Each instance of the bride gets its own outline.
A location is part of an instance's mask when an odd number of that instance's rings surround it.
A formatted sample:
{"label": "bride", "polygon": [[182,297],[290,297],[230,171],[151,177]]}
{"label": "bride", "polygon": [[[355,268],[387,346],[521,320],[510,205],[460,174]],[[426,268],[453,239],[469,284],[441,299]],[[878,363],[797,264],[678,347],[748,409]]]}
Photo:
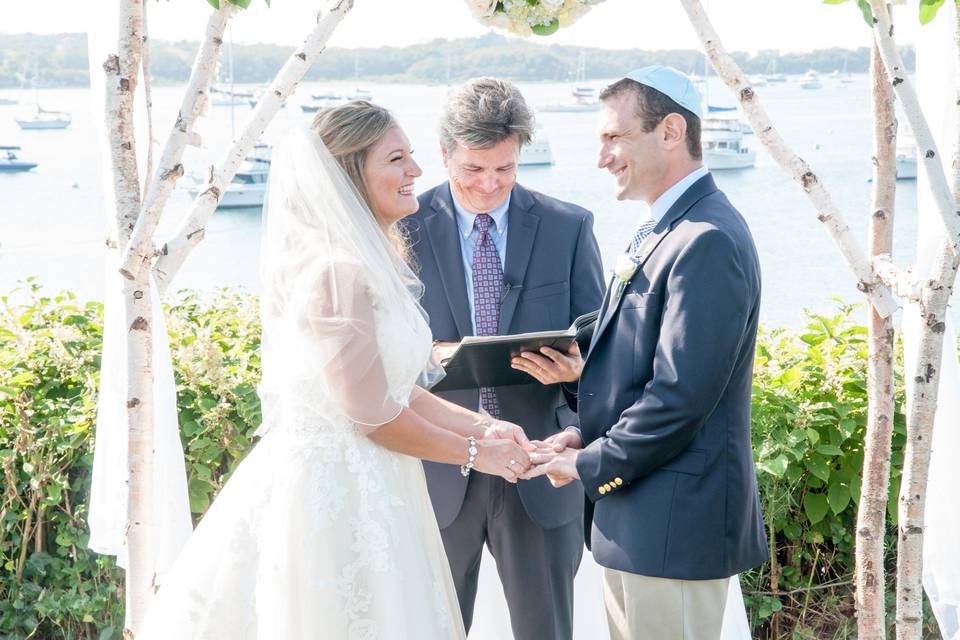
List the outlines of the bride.
{"label": "bride", "polygon": [[464,638],[455,590],[418,458],[453,464],[514,480],[528,468],[530,445],[518,426],[465,410],[423,390],[440,371],[431,362],[431,335],[418,299],[422,286],[406,262],[406,248],[394,223],[418,209],[412,183],[421,173],[404,134],[387,110],[359,100],[319,112],[311,130],[295,130],[274,153],[265,219],[262,265],[262,439],[238,467],[163,580],[137,638],[299,639]]}

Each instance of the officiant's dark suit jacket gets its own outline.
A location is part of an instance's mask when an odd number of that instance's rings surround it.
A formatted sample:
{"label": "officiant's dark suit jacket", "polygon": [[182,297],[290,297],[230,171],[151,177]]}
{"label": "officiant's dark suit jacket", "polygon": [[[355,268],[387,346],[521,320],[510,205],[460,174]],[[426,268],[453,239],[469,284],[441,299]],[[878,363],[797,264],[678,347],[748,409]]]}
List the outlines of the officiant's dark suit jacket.
{"label": "officiant's dark suit jacket", "polygon": [[695,182],[664,215],[640,249],[640,266],[618,300],[615,285],[607,294],[575,397],[568,398],[578,410],[585,447],[578,458],[577,468],[588,498],[585,513],[587,543],[600,565],[640,575],[688,580],[725,578],[766,561],[767,549],[756,483],[750,436],[752,374],[761,285],[757,253],[746,222],[708,175]]}
{"label": "officiant's dark suit jacket", "polygon": [[[576,317],[599,308],[603,291],[603,277],[599,251],[592,229],[592,214],[584,209],[514,185],[507,214],[507,242],[504,269],[505,286],[500,319],[500,334],[566,329]],[[419,196],[420,211],[404,219],[425,292],[421,302],[428,314],[434,340],[457,341],[473,333],[457,224],[449,184],[445,182]],[[531,379],[531,384],[496,388],[503,418],[521,425],[530,439],[543,439],[577,422],[576,414],[568,407],[559,385],[545,386]],[[560,490],[553,489],[545,477],[517,483],[524,506],[531,518],[545,528],[557,527],[581,516],[583,506],[582,489],[576,482]],[[424,462],[429,490],[440,528],[448,527],[459,513],[468,484],[457,466]],[[438,394],[453,402],[476,411],[479,405],[479,390],[472,389]]]}

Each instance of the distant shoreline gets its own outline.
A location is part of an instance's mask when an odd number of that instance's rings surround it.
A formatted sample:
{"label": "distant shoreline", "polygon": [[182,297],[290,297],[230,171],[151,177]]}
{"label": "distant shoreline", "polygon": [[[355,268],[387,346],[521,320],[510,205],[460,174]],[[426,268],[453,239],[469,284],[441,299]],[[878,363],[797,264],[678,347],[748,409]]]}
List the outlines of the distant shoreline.
{"label": "distant shoreline", "polygon": [[[694,50],[610,50],[562,45],[544,45],[504,37],[492,32],[480,37],[451,40],[440,39],[412,46],[353,49],[332,48],[324,52],[305,77],[305,81],[325,81],[440,84],[455,83],[481,75],[491,75],[517,81],[534,82],[560,82],[576,80],[577,61],[583,53],[585,81],[618,77],[626,69],[657,63],[673,66],[688,73],[703,74],[704,54]],[[44,35],[30,34],[0,34],[0,89],[89,87],[86,33]],[[801,74],[811,69],[825,74],[836,70],[865,74],[869,69],[869,48],[863,47],[854,50],[834,48],[804,53],[779,54],[777,50],[762,50],[753,55],[733,51],[734,57],[747,74]],[[234,81],[239,84],[269,83],[295,48],[271,44],[233,45]],[[151,73],[154,84],[168,86],[187,83],[198,43],[185,41],[173,42],[151,41]],[[912,46],[902,48],[907,70],[914,69],[915,56]],[[220,79],[225,80],[225,64]]]}

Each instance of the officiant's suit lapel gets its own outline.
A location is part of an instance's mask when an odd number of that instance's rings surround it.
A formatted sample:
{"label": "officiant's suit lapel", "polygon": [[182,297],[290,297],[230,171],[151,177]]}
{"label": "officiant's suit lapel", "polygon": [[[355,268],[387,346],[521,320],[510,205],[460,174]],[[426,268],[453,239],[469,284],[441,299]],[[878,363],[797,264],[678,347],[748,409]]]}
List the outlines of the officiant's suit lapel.
{"label": "officiant's suit lapel", "polygon": [[439,272],[454,319],[458,331],[461,336],[473,335],[473,324],[467,294],[464,269],[461,257],[460,240],[455,210],[449,188],[435,188],[431,204],[432,211],[423,217],[423,225],[429,237],[428,244],[438,265],[444,266]]}
{"label": "officiant's suit lapel", "polygon": [[500,312],[500,333],[514,333],[511,329],[511,324],[522,291],[522,287],[531,256],[540,220],[539,216],[532,212],[533,199],[526,190],[514,188],[507,214],[508,224],[507,244],[504,271],[504,292]]}

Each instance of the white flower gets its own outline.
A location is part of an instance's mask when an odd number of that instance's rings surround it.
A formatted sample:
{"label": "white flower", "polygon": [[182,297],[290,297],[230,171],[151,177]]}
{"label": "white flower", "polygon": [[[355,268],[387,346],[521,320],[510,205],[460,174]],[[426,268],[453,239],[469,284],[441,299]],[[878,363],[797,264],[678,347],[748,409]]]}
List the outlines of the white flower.
{"label": "white flower", "polygon": [[476,18],[489,18],[494,13],[498,0],[466,0],[466,2],[471,11]]}
{"label": "white flower", "polygon": [[591,6],[598,4],[603,0],[465,0],[473,16],[484,25],[511,32],[521,36],[528,36],[535,32],[541,35],[547,35],[554,32],[558,26],[563,27],[571,25],[589,10]]}
{"label": "white flower", "polygon": [[632,278],[638,267],[630,255],[622,254],[617,257],[614,269],[615,275],[621,282],[626,283]]}

